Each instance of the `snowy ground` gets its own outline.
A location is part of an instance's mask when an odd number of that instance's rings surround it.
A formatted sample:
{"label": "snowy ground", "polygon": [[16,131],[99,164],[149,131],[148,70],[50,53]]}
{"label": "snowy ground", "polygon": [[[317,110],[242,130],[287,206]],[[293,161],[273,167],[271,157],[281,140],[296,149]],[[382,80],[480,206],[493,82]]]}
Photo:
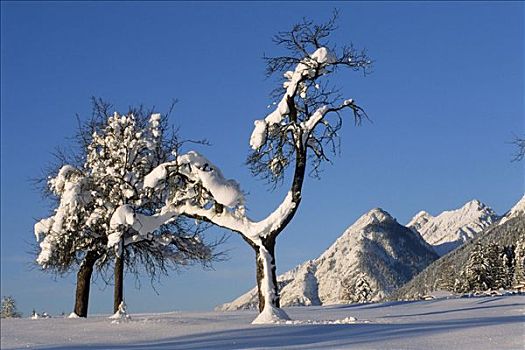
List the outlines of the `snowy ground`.
{"label": "snowy ground", "polygon": [[[505,296],[374,304],[286,308],[287,313],[296,321],[305,321],[301,324],[267,325],[250,325],[256,314],[248,311],[230,312],[180,312],[132,315],[131,321],[114,324],[105,316],[95,316],[84,319],[9,319],[1,321],[1,349],[28,348],[63,349],[151,349],[155,350],[178,349],[386,349],[525,349],[525,295]],[[348,317],[356,317],[356,322],[347,324],[320,324],[316,321],[343,320],[349,321]]]}

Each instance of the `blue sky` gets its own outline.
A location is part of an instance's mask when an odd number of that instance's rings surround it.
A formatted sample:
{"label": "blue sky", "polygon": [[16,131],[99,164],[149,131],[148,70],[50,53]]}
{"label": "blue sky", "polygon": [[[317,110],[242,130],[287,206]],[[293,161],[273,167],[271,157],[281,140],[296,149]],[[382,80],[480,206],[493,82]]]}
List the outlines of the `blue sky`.
{"label": "blue sky", "polygon": [[[522,196],[524,188],[524,163],[511,162],[514,150],[510,142],[515,135],[524,135],[524,4],[520,2],[288,2],[195,2],[1,2],[1,295],[13,295],[26,315],[33,308],[51,313],[70,312],[73,305],[74,277],[56,278],[31,269],[34,219],[46,216],[51,208],[29,182],[51,161],[54,147],[67,145],[76,127],[75,114],[89,116],[91,95],[110,100],[119,111],[141,103],[165,111],[174,97],[179,100],[171,120],[186,138],[208,138],[213,146],[199,149],[221,167],[226,176],[237,179],[248,193],[248,206],[253,217],[259,219],[279,204],[288,183],[272,193],[261,180],[253,179],[244,164],[254,120],[265,117],[275,79],[265,79],[262,56],[282,53],[270,40],[277,31],[286,30],[303,17],[325,21],[335,6],[341,10],[339,29],[331,40],[340,44],[353,42],[356,47],[366,47],[375,64],[371,76],[342,71],[335,80],[346,94],[360,103],[373,121],[356,128],[350,120],[344,124],[340,157],[335,158],[333,166],[326,166],[321,180],[307,179],[300,212],[277,241],[277,265],[280,272],[319,255],[358,217],[373,207],[382,207],[404,224],[422,208],[434,215],[477,197],[502,215]],[[131,312],[211,309],[215,305],[232,299],[255,285],[253,251],[238,237],[233,235],[225,247],[230,250],[230,260],[216,265],[214,272],[194,268],[169,275],[153,291],[147,279],[136,281],[128,277],[124,293]],[[98,278],[92,292],[90,313],[110,313],[112,288]]]}

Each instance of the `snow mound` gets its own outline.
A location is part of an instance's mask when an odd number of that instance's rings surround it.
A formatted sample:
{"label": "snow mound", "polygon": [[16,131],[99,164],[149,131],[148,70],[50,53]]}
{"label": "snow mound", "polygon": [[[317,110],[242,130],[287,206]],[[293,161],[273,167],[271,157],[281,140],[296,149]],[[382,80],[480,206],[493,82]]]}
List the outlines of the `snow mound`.
{"label": "snow mound", "polygon": [[278,323],[280,324],[295,325],[323,325],[344,324],[367,323],[371,322],[367,320],[359,321],[354,317],[350,316],[342,319],[328,320],[292,320],[281,322]]}
{"label": "snow mound", "polygon": [[128,314],[126,305],[124,301],[123,300],[120,304],[118,309],[116,313],[108,318],[114,320],[110,323],[114,324],[117,324],[124,321],[128,321],[131,320],[131,316]]}
{"label": "snow mound", "polygon": [[283,309],[277,308],[269,304],[263,309],[263,310],[252,322],[252,324],[276,324],[280,323],[284,321],[290,321],[289,317]]}

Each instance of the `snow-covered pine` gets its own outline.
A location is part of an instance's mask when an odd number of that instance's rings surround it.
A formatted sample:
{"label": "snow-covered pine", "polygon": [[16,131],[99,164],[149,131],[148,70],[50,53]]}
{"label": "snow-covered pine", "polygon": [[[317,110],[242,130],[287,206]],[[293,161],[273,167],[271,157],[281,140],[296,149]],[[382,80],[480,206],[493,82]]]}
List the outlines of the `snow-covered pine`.
{"label": "snow-covered pine", "polygon": [[[512,286],[518,288],[525,289],[525,235],[522,235],[517,241],[515,246],[514,257],[515,257],[514,264],[514,269],[513,273]],[[525,221],[525,214],[522,214],[522,216]]]}
{"label": "snow-covered pine", "polygon": [[373,290],[367,278],[366,274],[362,273],[353,280],[350,278],[343,278],[341,281],[341,290],[339,298],[342,303],[359,303],[368,302],[371,298],[372,293],[373,295]]}
{"label": "snow-covered pine", "polygon": [[0,314],[0,318],[19,318],[22,316],[20,312],[18,312],[15,299],[11,296],[4,296],[1,301]]}
{"label": "snow-covered pine", "polygon": [[502,246],[495,242],[491,242],[484,244],[479,241],[474,244],[462,274],[464,281],[463,288],[455,290],[457,292],[471,292],[502,289],[512,288],[511,283],[513,271],[510,267],[514,264],[514,254],[513,250],[514,246]]}
{"label": "snow-covered pine", "polygon": [[[478,289],[489,288],[494,289],[501,288],[522,290],[525,286],[524,264],[525,260],[524,246],[525,238],[525,216],[522,212],[499,225],[491,225],[475,237],[448,254],[433,263],[408,283],[394,292],[390,298],[395,299],[415,299],[438,290],[445,290],[457,293],[468,293],[475,292],[474,288]],[[496,250],[500,252],[499,256],[494,255],[482,261],[479,256],[491,255],[490,250]],[[472,271],[488,271],[478,278]],[[492,285],[487,282],[493,279],[492,275],[497,277]],[[503,278],[497,276],[502,273],[504,274]],[[507,264],[507,268],[503,265]]]}
{"label": "snow-covered pine", "polygon": [[517,247],[512,245],[508,245],[502,247],[502,253],[500,257],[502,266],[502,274],[500,282],[499,280],[499,285],[504,288],[507,286],[512,287],[515,268],[515,266],[518,262],[515,254],[517,250]]}
{"label": "snow-covered pine", "polygon": [[489,270],[490,268],[488,257],[487,258],[485,247],[481,243],[476,242],[465,267],[465,276],[468,288],[468,290],[477,291],[484,291],[489,289],[489,286],[493,284],[492,277]]}

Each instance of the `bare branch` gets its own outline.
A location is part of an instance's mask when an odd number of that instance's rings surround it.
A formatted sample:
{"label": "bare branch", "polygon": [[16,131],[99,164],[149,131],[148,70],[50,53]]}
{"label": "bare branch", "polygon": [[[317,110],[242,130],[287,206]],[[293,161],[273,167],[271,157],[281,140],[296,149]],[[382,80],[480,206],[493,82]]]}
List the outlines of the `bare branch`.
{"label": "bare branch", "polygon": [[525,155],[525,138],[522,138],[516,137],[512,144],[514,144],[516,148],[516,151],[512,160],[514,162],[520,161],[524,159]]}

